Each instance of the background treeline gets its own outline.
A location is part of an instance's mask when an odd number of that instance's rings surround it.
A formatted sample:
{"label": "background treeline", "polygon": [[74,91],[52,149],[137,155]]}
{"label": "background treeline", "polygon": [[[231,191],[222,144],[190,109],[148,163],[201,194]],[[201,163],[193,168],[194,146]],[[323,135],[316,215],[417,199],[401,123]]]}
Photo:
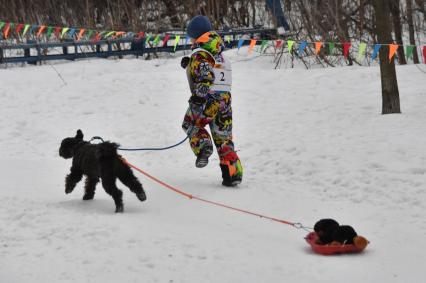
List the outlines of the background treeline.
{"label": "background treeline", "polygon": [[[252,27],[257,26],[275,26],[275,19],[272,12],[267,8],[266,0],[60,0],[0,0],[0,20],[23,23],[40,24],[131,31],[143,31],[160,32],[168,30],[184,30],[187,21],[196,14],[203,14],[209,16],[216,29]],[[280,1],[293,32],[297,33],[296,40],[345,42],[351,40],[357,42],[363,41],[371,43],[377,38],[375,34],[375,15],[372,0],[271,0]],[[395,42],[399,43],[420,45],[425,43],[426,33],[426,0],[389,0],[391,23]],[[404,48],[399,48],[398,53],[399,63],[404,63]],[[413,57],[418,60],[417,52]]]}
{"label": "background treeline", "polygon": [[[0,0],[0,19],[7,21],[40,24],[109,29],[116,30],[131,30],[158,31],[170,29],[184,29],[186,23],[193,15],[202,14],[209,16],[216,28],[220,29],[226,27],[250,27],[258,25],[269,26],[274,25],[274,18],[271,12],[267,9],[265,0],[60,0]],[[374,15],[372,5],[372,0],[280,0],[286,16],[294,31],[305,33],[311,37],[318,36],[329,38],[349,39],[355,37],[361,38],[374,33]],[[426,27],[425,19],[426,11],[426,0],[388,0],[391,5],[393,27],[396,37],[400,37],[401,31],[407,30],[411,26],[415,32],[424,32]]]}

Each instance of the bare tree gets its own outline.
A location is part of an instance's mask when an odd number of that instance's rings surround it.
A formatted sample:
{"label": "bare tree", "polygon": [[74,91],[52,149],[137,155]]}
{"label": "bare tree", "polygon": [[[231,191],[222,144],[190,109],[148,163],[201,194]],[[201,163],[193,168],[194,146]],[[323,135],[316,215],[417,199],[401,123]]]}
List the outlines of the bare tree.
{"label": "bare tree", "polygon": [[[400,113],[400,103],[396,72],[394,62],[393,60],[390,61],[388,57],[389,51],[389,45],[383,45],[379,53],[380,61],[381,82],[382,88],[382,114]],[[376,18],[376,30],[378,42],[385,44],[392,44],[392,39],[389,19],[390,17],[390,9],[388,0],[373,0],[373,4]]]}

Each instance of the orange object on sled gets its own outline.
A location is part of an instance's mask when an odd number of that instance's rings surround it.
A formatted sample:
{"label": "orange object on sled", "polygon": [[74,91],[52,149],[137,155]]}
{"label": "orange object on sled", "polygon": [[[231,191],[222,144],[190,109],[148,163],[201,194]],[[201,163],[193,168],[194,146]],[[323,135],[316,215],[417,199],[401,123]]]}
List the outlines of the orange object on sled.
{"label": "orange object on sled", "polygon": [[362,252],[365,248],[366,247],[360,248],[352,244],[332,245],[328,244],[324,245],[325,244],[319,244],[318,241],[319,237],[318,236],[315,232],[310,232],[305,238],[307,242],[311,247],[314,252],[319,254],[326,255],[340,254],[349,253],[357,253]]}

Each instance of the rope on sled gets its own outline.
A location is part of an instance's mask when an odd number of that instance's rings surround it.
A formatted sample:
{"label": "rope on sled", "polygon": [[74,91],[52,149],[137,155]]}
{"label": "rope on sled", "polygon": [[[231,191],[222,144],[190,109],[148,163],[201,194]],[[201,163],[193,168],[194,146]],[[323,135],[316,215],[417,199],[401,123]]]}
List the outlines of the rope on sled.
{"label": "rope on sled", "polygon": [[186,197],[191,200],[193,199],[209,204],[232,210],[246,214],[266,219],[283,224],[292,226],[297,229],[302,229],[309,232],[313,229],[308,227],[307,227],[302,224],[298,222],[293,222],[273,217],[268,216],[258,213],[253,212],[217,202],[201,198],[185,192],[164,182],[130,163],[126,159],[122,158],[123,162],[132,168],[141,173],[152,180],[158,183],[164,187]]}

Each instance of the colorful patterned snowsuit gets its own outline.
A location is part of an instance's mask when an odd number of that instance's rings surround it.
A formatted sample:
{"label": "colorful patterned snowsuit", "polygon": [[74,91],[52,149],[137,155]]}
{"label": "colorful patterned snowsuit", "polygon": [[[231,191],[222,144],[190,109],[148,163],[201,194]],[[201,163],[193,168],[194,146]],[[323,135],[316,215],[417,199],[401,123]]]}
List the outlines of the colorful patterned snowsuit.
{"label": "colorful patterned snowsuit", "polygon": [[[222,38],[215,33],[211,31],[209,42],[201,45],[200,48],[196,49],[191,56],[187,70],[188,79],[192,95],[189,101],[189,107],[185,116],[182,127],[190,138],[190,145],[195,155],[198,155],[202,149],[213,153],[212,139],[205,128],[209,124],[213,140],[219,155],[223,180],[229,180],[235,178],[242,178],[243,170],[239,158],[234,149],[234,145],[232,139],[232,112],[230,86],[231,82],[226,85],[220,85],[227,80],[231,81],[230,65],[226,58],[221,53],[223,46]],[[227,65],[228,71],[221,72],[220,68],[224,68]]]}

